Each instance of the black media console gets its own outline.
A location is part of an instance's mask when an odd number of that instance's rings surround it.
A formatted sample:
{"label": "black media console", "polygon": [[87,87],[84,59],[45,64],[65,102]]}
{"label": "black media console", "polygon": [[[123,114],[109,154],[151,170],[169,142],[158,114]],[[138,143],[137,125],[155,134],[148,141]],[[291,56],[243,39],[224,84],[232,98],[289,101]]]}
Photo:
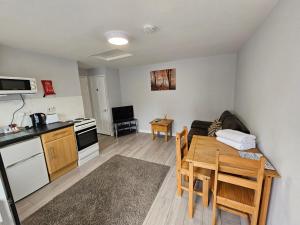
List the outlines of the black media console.
{"label": "black media console", "polygon": [[114,129],[114,135],[117,137],[128,134],[136,132],[137,134],[138,130],[138,121],[135,117],[134,119],[134,113],[133,106],[124,106],[120,107],[116,107],[112,108],[112,112]]}
{"label": "black media console", "polygon": [[134,118],[133,119],[125,121],[114,122],[114,133],[115,137],[117,137],[133,133],[138,133],[138,120]]}

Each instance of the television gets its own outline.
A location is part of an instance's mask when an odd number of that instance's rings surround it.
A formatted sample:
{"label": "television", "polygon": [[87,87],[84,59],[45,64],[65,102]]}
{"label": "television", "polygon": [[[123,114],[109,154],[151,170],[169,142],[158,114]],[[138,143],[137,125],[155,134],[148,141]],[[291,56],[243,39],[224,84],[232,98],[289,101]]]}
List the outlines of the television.
{"label": "television", "polygon": [[119,122],[124,122],[132,120],[134,117],[134,112],[132,104],[131,106],[115,107],[112,108],[112,112],[113,120],[114,123]]}

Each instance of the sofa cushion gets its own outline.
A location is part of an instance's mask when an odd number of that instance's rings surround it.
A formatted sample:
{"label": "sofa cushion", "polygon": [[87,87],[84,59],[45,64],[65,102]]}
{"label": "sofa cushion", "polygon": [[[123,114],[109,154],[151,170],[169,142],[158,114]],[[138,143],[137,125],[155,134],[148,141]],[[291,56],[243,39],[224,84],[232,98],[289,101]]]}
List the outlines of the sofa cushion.
{"label": "sofa cushion", "polygon": [[208,129],[208,136],[212,136],[212,137],[216,136],[215,134],[218,130],[222,129],[222,122],[218,120],[215,120]]}
{"label": "sofa cushion", "polygon": [[212,123],[213,122],[205,121],[194,120],[192,123],[191,128],[202,129],[208,129],[208,128]]}
{"label": "sofa cushion", "polygon": [[234,115],[229,111],[227,110],[225,111],[221,114],[221,115],[219,119],[219,121],[223,122],[227,117],[230,117]]}
{"label": "sofa cushion", "polygon": [[250,132],[246,126],[234,115],[232,113],[232,116],[228,116],[223,120],[222,125],[222,129],[230,129],[240,131],[244,133],[250,134]]}

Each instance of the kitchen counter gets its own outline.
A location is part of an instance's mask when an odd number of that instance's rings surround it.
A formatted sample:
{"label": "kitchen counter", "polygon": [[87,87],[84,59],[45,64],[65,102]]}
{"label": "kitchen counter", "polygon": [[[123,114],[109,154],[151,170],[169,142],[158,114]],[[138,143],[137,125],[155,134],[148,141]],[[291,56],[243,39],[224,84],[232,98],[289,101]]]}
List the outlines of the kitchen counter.
{"label": "kitchen counter", "polygon": [[34,137],[39,136],[45,133],[46,133],[74,125],[74,122],[57,122],[51,124],[45,125],[41,127],[35,128],[31,128],[27,130],[26,129],[22,129],[20,132],[16,133],[0,135],[0,148],[1,148],[10,144],[16,143],[22,141],[33,138]]}

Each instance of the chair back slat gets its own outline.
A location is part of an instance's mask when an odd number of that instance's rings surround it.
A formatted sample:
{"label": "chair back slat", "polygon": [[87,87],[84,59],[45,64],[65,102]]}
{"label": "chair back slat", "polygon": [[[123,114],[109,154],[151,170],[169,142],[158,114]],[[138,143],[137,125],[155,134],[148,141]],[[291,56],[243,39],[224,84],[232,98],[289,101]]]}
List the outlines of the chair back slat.
{"label": "chair back slat", "polygon": [[257,175],[257,171],[252,169],[247,169],[243,168],[233,167],[225,165],[219,165],[219,171],[223,172],[224,173],[239,175],[249,177],[254,177],[254,179]]}
{"label": "chair back slat", "polygon": [[236,177],[237,176],[241,176],[255,178],[256,182],[264,173],[264,168],[265,158],[263,157],[262,156],[260,160],[255,160],[247,159],[235,156],[221,155],[220,154],[218,150],[217,155],[217,167],[218,167],[216,172],[221,173],[227,173],[229,177],[230,176]]}
{"label": "chair back slat", "polygon": [[178,167],[181,167],[181,161],[183,157],[187,154],[188,150],[188,142],[187,138],[188,134],[188,130],[186,126],[185,126],[183,130],[181,132],[177,132],[176,135],[176,162]]}
{"label": "chair back slat", "polygon": [[257,188],[257,182],[255,181],[250,180],[245,178],[232,176],[227,174],[219,173],[218,178],[218,180],[223,182],[228,183],[235,185],[240,186],[251,189],[256,190]]}
{"label": "chair back slat", "polygon": [[222,164],[230,165],[233,167],[237,167],[244,168],[253,169],[257,170],[260,169],[260,162],[256,160],[252,160],[243,158],[236,156],[220,155],[219,158],[219,162]]}

